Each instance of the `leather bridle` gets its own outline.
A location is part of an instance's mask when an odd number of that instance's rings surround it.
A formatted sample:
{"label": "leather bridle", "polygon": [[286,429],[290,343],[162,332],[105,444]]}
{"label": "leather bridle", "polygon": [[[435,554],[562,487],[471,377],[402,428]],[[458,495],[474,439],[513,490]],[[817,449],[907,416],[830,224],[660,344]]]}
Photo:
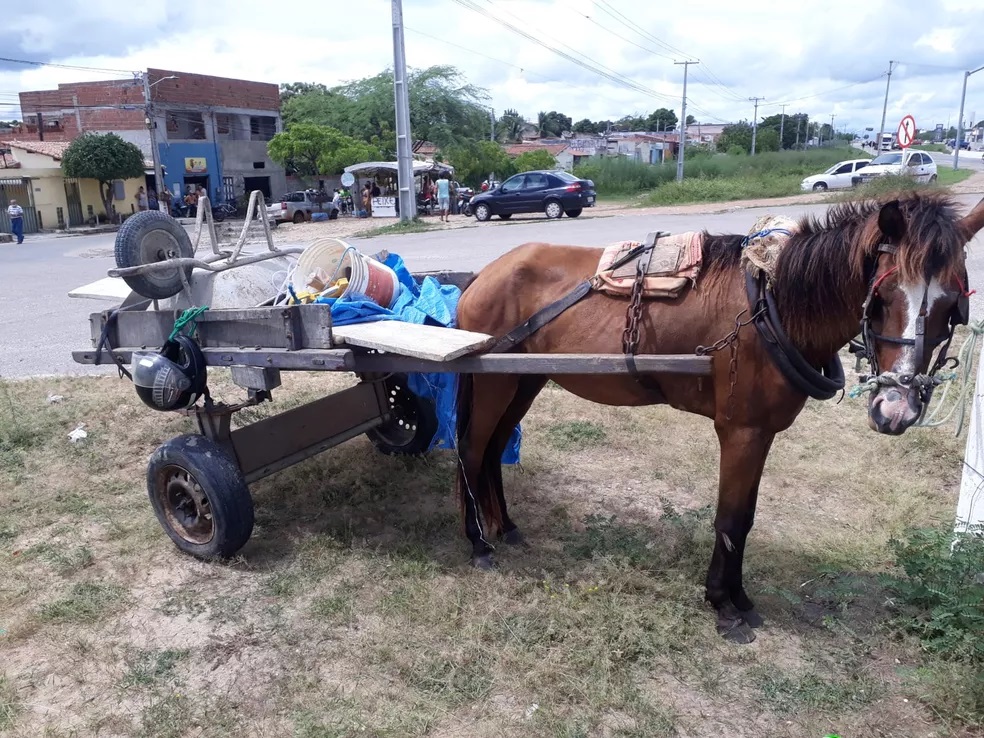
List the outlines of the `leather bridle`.
{"label": "leather bridle", "polygon": [[[934,375],[950,362],[955,363],[957,359],[948,359],[947,354],[957,325],[966,325],[969,320],[969,295],[966,270],[960,288],[960,296],[949,316],[947,334],[927,340],[925,325],[929,307],[928,303],[929,279],[924,290],[913,338],[886,336],[875,332],[872,326],[872,308],[876,300],[880,299],[879,287],[886,278],[898,270],[897,265],[878,276],[877,265],[881,254],[897,255],[898,247],[892,244],[883,243],[878,246],[878,254],[872,267],[868,290],[863,306],[860,328],[861,342],[852,342],[851,352],[868,361],[869,373],[861,381],[873,380],[879,384],[917,388],[924,405],[929,402],[934,388],[939,382]],[[937,347],[943,345],[926,374],[902,375],[882,371],[877,360],[877,342],[914,347],[914,367],[921,367],[929,351],[930,357]]]}

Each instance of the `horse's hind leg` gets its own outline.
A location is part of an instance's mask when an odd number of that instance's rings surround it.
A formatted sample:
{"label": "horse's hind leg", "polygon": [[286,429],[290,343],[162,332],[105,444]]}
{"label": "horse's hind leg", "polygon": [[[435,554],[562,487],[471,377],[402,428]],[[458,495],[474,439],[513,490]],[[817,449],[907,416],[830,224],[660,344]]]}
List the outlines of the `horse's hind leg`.
{"label": "horse's hind leg", "polygon": [[718,427],[721,450],[718,506],[714,524],[716,532],[715,545],[706,581],[706,598],[718,612],[718,632],[732,642],[747,643],[755,639],[751,629],[762,625],[762,620],[744,589],[742,579],[743,558],[747,536],[753,524],[759,485],[774,434],[753,428]]}
{"label": "horse's hind leg", "polygon": [[522,375],[519,379],[518,387],[514,397],[500,420],[487,449],[484,461],[484,468],[487,481],[492,487],[492,491],[497,497],[502,519],[502,540],[508,544],[519,544],[524,542],[523,536],[508,514],[502,478],[502,464],[501,459],[514,429],[526,415],[535,399],[546,383],[546,377],[541,375]]}
{"label": "horse's hind leg", "polygon": [[457,486],[466,534],[472,545],[471,561],[476,568],[487,569],[492,567],[492,546],[488,539],[504,528],[503,511],[484,461],[498,425],[516,393],[519,383],[519,377],[507,375],[462,375],[459,380],[458,409],[458,463]]}

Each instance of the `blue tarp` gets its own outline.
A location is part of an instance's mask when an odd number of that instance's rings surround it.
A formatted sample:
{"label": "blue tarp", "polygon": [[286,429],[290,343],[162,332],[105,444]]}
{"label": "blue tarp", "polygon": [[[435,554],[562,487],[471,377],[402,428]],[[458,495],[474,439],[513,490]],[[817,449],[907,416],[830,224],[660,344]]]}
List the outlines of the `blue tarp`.
{"label": "blue tarp", "polygon": [[[340,298],[320,298],[316,301],[331,305],[332,322],[336,325],[341,325],[382,320],[392,320],[427,325],[455,327],[457,304],[461,291],[453,285],[442,285],[433,277],[427,276],[421,283],[415,280],[397,254],[390,254],[383,263],[394,270],[403,288],[395,304],[389,309],[357,296]],[[412,373],[407,375],[410,392],[434,402],[438,421],[438,429],[428,448],[455,448],[457,373]],[[501,460],[506,464],[518,464],[521,439],[521,427],[516,426]]]}

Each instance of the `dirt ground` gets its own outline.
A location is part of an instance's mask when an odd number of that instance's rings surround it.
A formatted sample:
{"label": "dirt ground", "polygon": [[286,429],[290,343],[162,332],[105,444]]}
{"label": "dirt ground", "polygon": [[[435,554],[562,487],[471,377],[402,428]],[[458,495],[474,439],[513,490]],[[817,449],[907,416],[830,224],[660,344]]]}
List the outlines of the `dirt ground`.
{"label": "dirt ground", "polygon": [[[157,444],[192,428],[187,418],[147,410],[127,382],[113,378],[30,380],[0,386],[0,732],[12,738],[87,736],[294,736],[305,738],[364,736],[672,736],[921,738],[977,735],[942,709],[918,646],[891,630],[892,603],[877,578],[889,563],[887,541],[907,526],[953,516],[963,445],[948,429],[914,430],[897,439],[869,432],[861,400],[809,404],[796,424],[778,440],[767,467],[746,563],[746,583],[768,623],[751,646],[731,646],[717,637],[701,586],[711,549],[717,446],[709,422],[664,407],[625,409],[592,405],[549,385],[524,423],[522,464],[504,470],[511,513],[530,541],[526,548],[498,547],[499,572],[471,571],[452,493],[455,457],[445,450],[417,459],[382,456],[362,437],[251,486],[258,520],[252,539],[233,561],[209,564],[180,554],[160,528],[147,501],[145,461]],[[348,385],[347,376],[288,375],[273,404],[251,412],[248,421]],[[239,396],[217,370],[213,392],[229,402]],[[73,444],[67,435],[82,422],[89,436]]]}

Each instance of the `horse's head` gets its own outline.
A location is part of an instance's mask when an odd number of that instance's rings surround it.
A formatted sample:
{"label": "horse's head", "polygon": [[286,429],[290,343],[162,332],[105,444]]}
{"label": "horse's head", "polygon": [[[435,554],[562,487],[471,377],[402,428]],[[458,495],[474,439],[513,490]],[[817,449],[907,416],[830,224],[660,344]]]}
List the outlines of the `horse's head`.
{"label": "horse's head", "polygon": [[862,321],[862,335],[872,367],[872,379],[877,385],[869,399],[869,424],[875,431],[895,435],[901,434],[921,417],[938,380],[933,377],[947,362],[946,353],[956,325],[967,323],[969,316],[969,289],[965,264],[965,246],[984,225],[984,200],[965,218],[957,218],[949,201],[937,198],[919,196],[885,203],[877,214],[879,236],[869,259],[868,290]]}

